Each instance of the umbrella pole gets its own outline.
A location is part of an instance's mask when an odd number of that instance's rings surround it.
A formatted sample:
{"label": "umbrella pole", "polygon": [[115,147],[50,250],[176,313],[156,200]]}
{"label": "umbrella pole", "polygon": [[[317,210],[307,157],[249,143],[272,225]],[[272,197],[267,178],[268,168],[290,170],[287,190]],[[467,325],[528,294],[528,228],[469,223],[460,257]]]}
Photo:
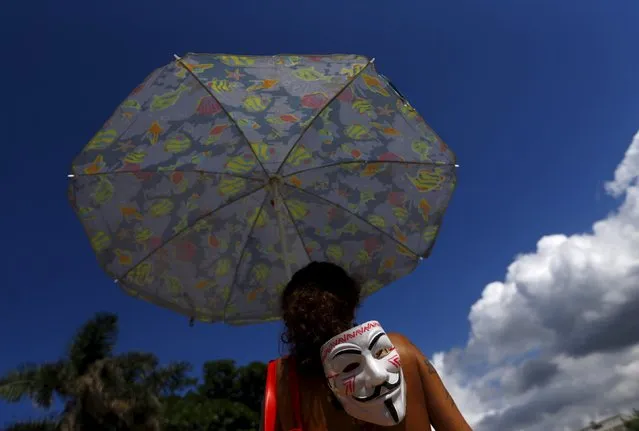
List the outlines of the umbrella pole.
{"label": "umbrella pole", "polygon": [[284,223],[284,216],[283,212],[285,211],[283,199],[280,190],[280,180],[276,178],[272,182],[272,189],[274,197],[275,208],[278,226],[279,230],[280,242],[281,245],[287,280],[291,280],[292,276],[288,251],[288,244],[286,239],[286,235]]}

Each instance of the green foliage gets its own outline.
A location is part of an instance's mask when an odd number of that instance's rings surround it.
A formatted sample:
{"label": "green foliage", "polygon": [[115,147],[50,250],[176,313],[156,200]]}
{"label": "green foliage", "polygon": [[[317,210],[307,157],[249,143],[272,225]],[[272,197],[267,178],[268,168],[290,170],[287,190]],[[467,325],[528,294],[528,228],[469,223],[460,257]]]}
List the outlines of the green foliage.
{"label": "green foliage", "polygon": [[624,420],[624,424],[627,430],[630,431],[639,431],[639,410],[634,410],[634,414],[630,417]]}
{"label": "green foliage", "polygon": [[160,431],[255,431],[259,428],[260,408],[265,385],[266,365],[257,361],[240,367],[233,360],[215,360],[204,363],[202,382],[189,376],[191,365],[186,362],[175,362],[161,367],[156,356],[145,352],[131,352],[113,355],[118,333],[118,317],[108,313],[99,313],[79,328],[72,340],[65,356],[57,361],[41,364],[25,364],[0,377],[0,400],[13,403],[28,399],[38,406],[49,410],[55,398],[64,402],[64,410],[53,417],[37,421],[16,423],[8,427],[5,431]]}
{"label": "green foliage", "polygon": [[165,420],[163,430],[168,431],[254,431],[258,429],[259,423],[259,415],[257,411],[253,411],[243,404],[226,399],[210,399],[195,393],[191,393],[183,397],[174,397],[165,401]]}
{"label": "green foliage", "polygon": [[[158,430],[162,417],[161,396],[174,393],[192,386],[195,380],[187,376],[191,366],[183,362],[173,363],[161,368],[155,355],[148,353],[134,352],[118,355],[113,354],[118,331],[116,315],[105,313],[99,313],[81,327],[72,340],[66,356],[58,361],[39,365],[29,364],[18,367],[0,378],[0,399],[12,403],[28,398],[36,405],[43,408],[50,408],[55,397],[62,400],[65,407],[59,418],[61,431],[92,430],[98,431],[117,430]],[[13,429],[29,429],[20,427],[34,426],[34,423],[12,424]]]}
{"label": "green foliage", "polygon": [[58,426],[57,421],[53,420],[48,420],[44,419],[40,420],[28,422],[23,422],[14,424],[4,429],[4,431],[56,431]]}
{"label": "green foliage", "polygon": [[180,430],[193,431],[253,431],[258,429],[260,416],[259,412],[264,391],[266,372],[266,364],[255,362],[239,367],[231,360],[216,360],[206,362],[203,366],[203,377],[202,382],[195,390],[190,392],[183,397],[169,397],[165,399],[165,410],[164,414],[166,431],[176,431]]}

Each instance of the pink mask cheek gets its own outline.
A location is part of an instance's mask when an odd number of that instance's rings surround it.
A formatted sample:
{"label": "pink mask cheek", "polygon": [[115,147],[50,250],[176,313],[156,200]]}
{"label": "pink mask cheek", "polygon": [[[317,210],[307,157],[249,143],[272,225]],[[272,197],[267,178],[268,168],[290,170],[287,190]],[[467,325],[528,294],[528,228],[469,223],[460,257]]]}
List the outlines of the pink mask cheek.
{"label": "pink mask cheek", "polygon": [[401,362],[399,354],[395,351],[393,351],[385,358],[386,362],[386,366],[389,371],[396,371],[398,372],[401,368]]}
{"label": "pink mask cheek", "polygon": [[350,396],[354,393],[355,389],[355,376],[351,376],[351,377],[346,378],[341,381],[341,385],[342,391],[346,396]]}

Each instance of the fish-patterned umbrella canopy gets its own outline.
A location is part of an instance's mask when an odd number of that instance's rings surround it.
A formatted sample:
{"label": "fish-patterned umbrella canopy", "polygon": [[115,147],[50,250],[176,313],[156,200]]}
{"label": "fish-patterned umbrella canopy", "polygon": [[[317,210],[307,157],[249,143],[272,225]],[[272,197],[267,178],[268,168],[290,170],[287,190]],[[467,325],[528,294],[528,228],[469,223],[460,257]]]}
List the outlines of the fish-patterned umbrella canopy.
{"label": "fish-patterned umbrella canopy", "polygon": [[241,324],[279,318],[279,296],[293,272],[312,261],[329,261],[339,264],[362,281],[364,297],[412,271],[420,259],[430,254],[455,184],[455,156],[386,78],[376,72],[372,59],[357,55],[263,56],[189,54],[155,71],[126,98],[73,162],[70,177],[70,199],[102,267],[127,293],[202,321]]}

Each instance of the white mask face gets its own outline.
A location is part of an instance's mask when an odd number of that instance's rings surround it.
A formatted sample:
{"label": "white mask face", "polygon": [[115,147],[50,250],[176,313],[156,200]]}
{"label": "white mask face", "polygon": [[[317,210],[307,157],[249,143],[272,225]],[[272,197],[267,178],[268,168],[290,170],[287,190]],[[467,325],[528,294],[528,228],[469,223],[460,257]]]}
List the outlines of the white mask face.
{"label": "white mask face", "polygon": [[337,335],[323,345],[320,351],[325,374],[331,389],[349,415],[360,420],[382,426],[390,426],[398,424],[404,419],[406,407],[405,384],[398,353],[378,321],[370,321]]}

